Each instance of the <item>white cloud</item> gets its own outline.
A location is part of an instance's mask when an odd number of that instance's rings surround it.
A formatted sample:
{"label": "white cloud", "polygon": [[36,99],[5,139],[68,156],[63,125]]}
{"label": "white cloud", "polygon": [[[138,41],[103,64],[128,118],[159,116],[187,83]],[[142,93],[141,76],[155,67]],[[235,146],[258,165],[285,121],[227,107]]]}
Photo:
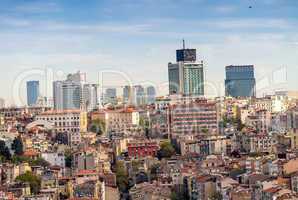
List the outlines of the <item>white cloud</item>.
{"label": "white cloud", "polygon": [[62,10],[60,6],[57,4],[53,2],[47,2],[43,1],[41,2],[34,2],[28,3],[28,2],[17,6],[15,9],[17,12],[34,13],[42,13],[57,12]]}
{"label": "white cloud", "polygon": [[220,5],[222,6],[217,6],[215,7],[215,11],[219,12],[220,13],[226,14],[234,12],[237,10],[237,7],[233,5]]}
{"label": "white cloud", "polygon": [[202,22],[202,24],[206,25],[209,27],[219,28],[226,29],[237,29],[244,28],[242,29],[262,28],[272,28],[281,29],[295,27],[288,20],[282,19],[274,19],[256,18],[253,18],[249,19],[231,19],[213,20]]}

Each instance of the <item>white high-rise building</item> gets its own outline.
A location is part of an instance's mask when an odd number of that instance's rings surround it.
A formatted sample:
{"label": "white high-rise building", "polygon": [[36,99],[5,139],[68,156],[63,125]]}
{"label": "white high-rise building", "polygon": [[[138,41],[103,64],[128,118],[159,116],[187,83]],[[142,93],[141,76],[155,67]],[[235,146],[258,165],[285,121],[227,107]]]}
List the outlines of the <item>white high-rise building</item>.
{"label": "white high-rise building", "polygon": [[169,94],[173,95],[174,94],[179,94],[187,96],[204,96],[204,76],[203,61],[197,62],[196,53],[196,49],[185,49],[184,40],[183,42],[183,49],[176,50],[176,63],[168,63],[168,67],[169,89]]}
{"label": "white high-rise building", "polygon": [[54,81],[53,84],[53,97],[54,109],[57,110],[63,110],[63,92],[62,88],[63,84],[63,81]]}
{"label": "white high-rise building", "polygon": [[68,75],[66,80],[62,81],[56,81],[53,83],[53,87],[54,109],[57,110],[62,110],[83,109],[89,111],[96,108],[97,104],[97,85],[93,84],[87,84],[86,79],[86,73],[76,72],[78,73]]}
{"label": "white high-rise building", "polygon": [[97,108],[98,102],[98,86],[95,84],[85,84],[83,85],[82,96],[82,107],[88,111],[91,111]]}

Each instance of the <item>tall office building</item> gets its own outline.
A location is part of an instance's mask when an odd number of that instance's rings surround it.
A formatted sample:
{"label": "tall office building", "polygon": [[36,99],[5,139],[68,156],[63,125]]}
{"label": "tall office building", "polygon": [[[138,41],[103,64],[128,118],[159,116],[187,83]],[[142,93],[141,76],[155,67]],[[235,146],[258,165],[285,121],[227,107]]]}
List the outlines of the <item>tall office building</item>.
{"label": "tall office building", "polygon": [[62,87],[63,85],[63,81],[54,81],[53,84],[53,99],[54,109],[57,110],[63,110],[63,91]]}
{"label": "tall office building", "polygon": [[137,85],[135,86],[134,87],[134,97],[135,97],[133,102],[134,102],[135,105],[139,106],[144,105],[146,104],[145,91],[144,87],[141,85]]}
{"label": "tall office building", "polygon": [[243,65],[239,66],[231,65],[230,66],[226,66],[225,70],[226,70],[225,91],[225,96],[240,97],[255,97],[256,95],[256,83],[254,75],[254,66],[252,65]]}
{"label": "tall office building", "polygon": [[146,89],[147,104],[151,104],[155,103],[156,92],[154,87],[152,86],[148,86]]}
{"label": "tall office building", "polygon": [[84,109],[88,111],[91,111],[97,108],[98,104],[98,85],[96,84],[85,84],[83,85],[82,96],[82,102],[81,102]]}
{"label": "tall office building", "polygon": [[127,85],[123,87],[123,102],[126,104],[132,104],[133,102],[133,86]]}
{"label": "tall office building", "polygon": [[179,94],[187,96],[199,96],[204,95],[204,78],[203,61],[197,62],[196,59],[196,49],[185,49],[184,40],[183,43],[183,49],[176,50],[176,59],[177,63],[168,63],[169,89],[169,94]]}
{"label": "tall office building", "polygon": [[59,110],[63,110],[82,109],[90,111],[96,108],[97,104],[97,85],[93,84],[86,84],[86,74],[78,72],[77,73],[68,75],[66,80],[62,81],[57,81],[53,82],[53,91],[54,105],[54,109]]}
{"label": "tall office building", "polygon": [[27,104],[28,106],[32,106],[36,105],[39,95],[39,81],[28,81],[26,85],[27,87]]}
{"label": "tall office building", "polygon": [[107,88],[105,91],[104,102],[107,103],[116,104],[117,102],[117,92],[116,88]]}

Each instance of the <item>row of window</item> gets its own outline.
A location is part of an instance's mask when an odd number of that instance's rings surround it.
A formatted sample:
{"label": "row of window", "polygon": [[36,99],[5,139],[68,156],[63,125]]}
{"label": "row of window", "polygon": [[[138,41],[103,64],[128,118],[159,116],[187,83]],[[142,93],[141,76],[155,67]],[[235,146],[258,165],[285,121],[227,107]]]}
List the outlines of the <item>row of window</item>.
{"label": "row of window", "polygon": [[61,120],[78,120],[81,118],[78,116],[76,117],[53,117],[55,118],[51,117],[52,118],[46,117],[40,117],[36,118],[39,120],[52,121],[56,120],[54,121]]}

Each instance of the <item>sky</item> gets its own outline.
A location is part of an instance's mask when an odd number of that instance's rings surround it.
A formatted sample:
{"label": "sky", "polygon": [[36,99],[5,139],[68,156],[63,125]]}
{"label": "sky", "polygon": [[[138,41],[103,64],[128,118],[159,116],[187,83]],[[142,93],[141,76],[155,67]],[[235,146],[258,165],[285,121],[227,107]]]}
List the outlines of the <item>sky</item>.
{"label": "sky", "polygon": [[[134,84],[148,84],[155,85],[159,95],[167,94],[167,62],[175,62],[175,51],[182,47],[182,39],[185,39],[187,48],[196,48],[199,60],[204,60],[206,87],[206,94],[212,96],[223,95],[225,73],[224,69],[226,65],[237,64],[254,64],[257,83],[257,92],[258,96],[278,90],[298,90],[298,28],[298,1],[293,0],[165,0],[11,0],[0,0],[0,97],[5,99],[8,104],[18,104],[25,101],[25,81],[35,79],[41,81],[41,94],[51,96],[51,81],[65,78],[66,74],[78,71],[86,72],[89,82],[99,82],[107,87],[115,85],[119,86],[130,82]],[[99,77],[100,72],[105,75]]]}

